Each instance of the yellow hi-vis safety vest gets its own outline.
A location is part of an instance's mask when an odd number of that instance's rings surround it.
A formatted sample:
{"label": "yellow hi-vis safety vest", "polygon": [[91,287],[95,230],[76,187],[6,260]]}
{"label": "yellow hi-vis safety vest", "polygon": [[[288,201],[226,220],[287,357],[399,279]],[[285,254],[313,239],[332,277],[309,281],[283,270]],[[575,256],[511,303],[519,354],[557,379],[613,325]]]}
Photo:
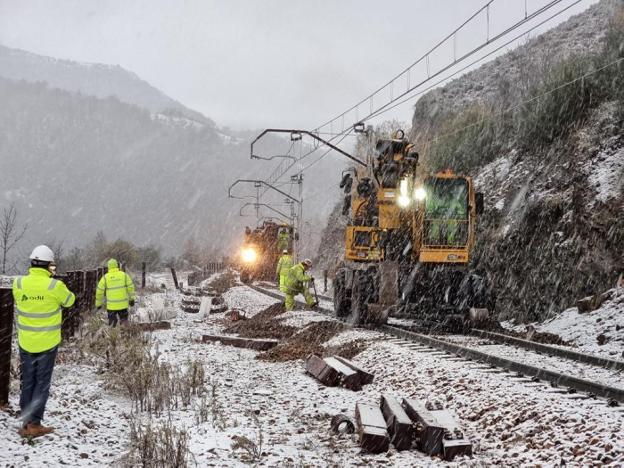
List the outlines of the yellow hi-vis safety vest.
{"label": "yellow hi-vis safety vest", "polygon": [[106,309],[112,311],[128,309],[130,300],[135,301],[135,288],[132,280],[129,275],[117,268],[109,268],[109,271],[99,281],[96,291],[96,300],[95,304],[97,308],[102,305],[105,297],[106,305]]}
{"label": "yellow hi-vis safety vest", "polygon": [[17,316],[18,344],[23,350],[30,353],[38,353],[47,351],[59,345],[61,341],[62,307],[71,307],[74,303],[75,297],[61,280],[51,279],[51,273],[43,268],[31,267],[28,275],[18,277],[14,280],[12,289]]}

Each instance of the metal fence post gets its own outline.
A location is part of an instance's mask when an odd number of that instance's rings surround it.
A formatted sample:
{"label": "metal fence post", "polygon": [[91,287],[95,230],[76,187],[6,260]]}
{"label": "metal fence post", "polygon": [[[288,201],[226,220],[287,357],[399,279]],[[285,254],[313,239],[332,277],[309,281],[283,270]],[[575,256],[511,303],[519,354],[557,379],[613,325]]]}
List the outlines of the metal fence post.
{"label": "metal fence post", "polygon": [[177,277],[175,269],[172,266],[171,268],[172,277],[173,279],[175,288],[178,289],[179,289],[179,286]]}
{"label": "metal fence post", "polygon": [[144,289],[146,285],[146,262],[142,262],[142,273],[141,284],[141,288]]}
{"label": "metal fence post", "polygon": [[97,270],[90,270],[86,272],[86,291],[87,297],[86,306],[88,310],[93,309],[95,304],[95,291],[97,284]]}
{"label": "metal fence post", "polygon": [[74,328],[73,317],[76,312],[80,298],[78,289],[76,272],[67,272],[65,276],[60,278],[65,283],[68,288],[76,297],[74,305],[69,308],[63,308],[62,335],[63,339],[66,340],[72,337],[74,332]]}
{"label": "metal fence post", "polygon": [[10,381],[11,347],[13,328],[14,313],[13,308],[13,298],[11,289],[0,289],[0,406],[8,404]]}

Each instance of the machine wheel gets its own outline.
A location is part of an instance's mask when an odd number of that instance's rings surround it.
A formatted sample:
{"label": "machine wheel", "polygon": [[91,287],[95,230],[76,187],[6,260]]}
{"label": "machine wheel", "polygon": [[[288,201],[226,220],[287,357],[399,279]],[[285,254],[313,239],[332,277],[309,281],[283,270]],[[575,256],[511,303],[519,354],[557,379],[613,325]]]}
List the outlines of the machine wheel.
{"label": "machine wheel", "polygon": [[347,288],[346,281],[346,270],[340,268],[336,273],[333,283],[334,295],[334,309],[335,313],[338,318],[343,318],[348,316],[351,308],[351,290]]}
{"label": "machine wheel", "polygon": [[351,297],[351,313],[348,321],[353,324],[360,324],[367,323],[368,319],[368,304],[374,300],[373,296],[374,292],[373,276],[367,271],[354,271],[353,285]]}

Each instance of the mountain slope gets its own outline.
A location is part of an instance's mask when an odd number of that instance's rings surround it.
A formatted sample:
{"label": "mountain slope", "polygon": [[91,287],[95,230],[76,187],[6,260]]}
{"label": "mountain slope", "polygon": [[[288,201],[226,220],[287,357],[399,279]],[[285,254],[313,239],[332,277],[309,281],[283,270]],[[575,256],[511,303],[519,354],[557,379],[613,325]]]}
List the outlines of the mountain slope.
{"label": "mountain slope", "polygon": [[186,115],[206,124],[212,124],[211,121],[197,112],[192,111],[143,80],[133,73],[126,70],[119,66],[90,63],[82,63],[66,60],[62,60],[36,54],[22,50],[10,48],[0,45],[0,77],[16,80],[24,80],[32,82],[46,82],[52,88],[57,88],[68,91],[103,98],[114,96],[121,101],[144,108],[153,113],[158,113],[166,111],[175,111]]}

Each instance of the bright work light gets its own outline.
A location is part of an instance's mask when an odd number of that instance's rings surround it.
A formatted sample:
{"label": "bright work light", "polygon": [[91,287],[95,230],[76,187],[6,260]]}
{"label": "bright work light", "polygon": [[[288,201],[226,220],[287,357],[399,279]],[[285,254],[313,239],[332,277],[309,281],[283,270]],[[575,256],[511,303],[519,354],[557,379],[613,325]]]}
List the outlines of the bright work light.
{"label": "bright work light", "polygon": [[397,199],[397,205],[398,203],[399,207],[404,208],[408,207],[410,203],[410,199],[408,196],[404,195],[400,195]]}
{"label": "bright work light", "polygon": [[241,252],[241,256],[242,260],[246,263],[254,263],[257,259],[257,255],[256,250],[250,247],[246,247],[248,248],[243,248]]}
{"label": "bright work light", "polygon": [[419,201],[423,201],[426,197],[426,192],[424,188],[425,187],[419,187],[414,190],[414,198]]}

